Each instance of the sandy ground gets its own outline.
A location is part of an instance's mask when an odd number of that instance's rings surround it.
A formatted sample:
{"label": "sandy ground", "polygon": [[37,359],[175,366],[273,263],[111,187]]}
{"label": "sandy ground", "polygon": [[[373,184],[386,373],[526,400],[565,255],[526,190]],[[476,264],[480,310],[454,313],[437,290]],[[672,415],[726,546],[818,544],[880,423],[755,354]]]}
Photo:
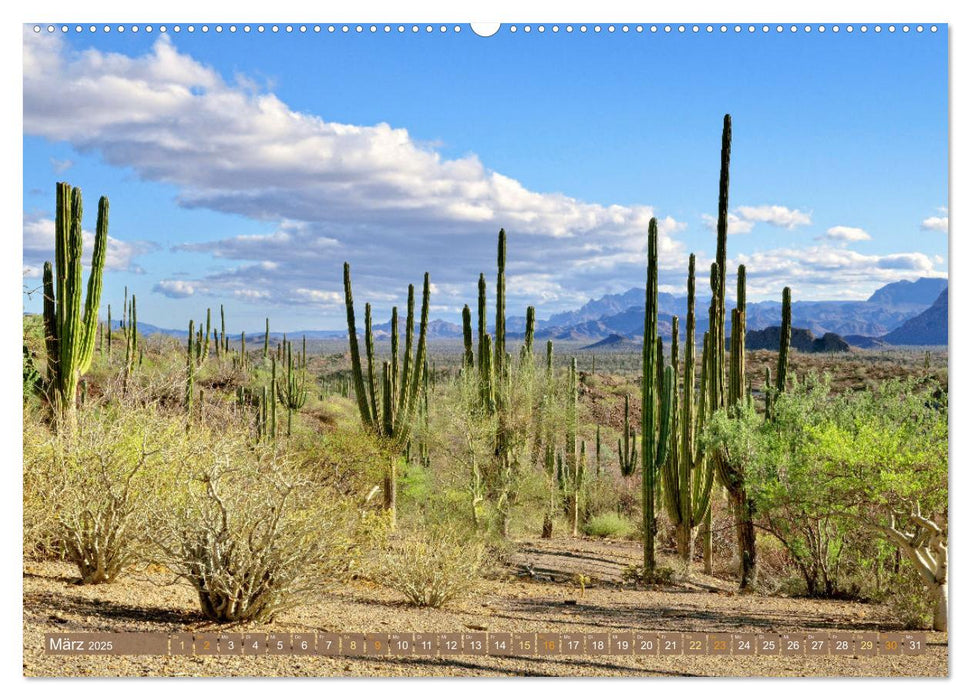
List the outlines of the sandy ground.
{"label": "sandy ground", "polygon": [[[927,651],[917,656],[777,656],[531,657],[460,656],[449,658],[396,657],[364,658],[305,656],[218,657],[206,656],[53,656],[42,651],[45,632],[468,632],[472,631],[562,633],[649,631],[672,632],[768,632],[865,631],[898,629],[879,606],[841,601],[734,595],[728,581],[696,576],[691,586],[671,586],[658,590],[639,590],[614,584],[626,560],[637,558],[635,545],[566,540],[522,542],[506,580],[486,580],[477,596],[442,610],[415,609],[404,604],[395,592],[360,581],[329,592],[267,624],[214,625],[201,618],[193,591],[184,585],[158,585],[169,580],[157,574],[129,575],[109,585],[79,586],[73,566],[58,562],[26,561],[24,567],[24,676],[721,676],[945,676],[948,672],[947,635],[927,632]],[[570,564],[593,574],[594,583],[582,590],[571,581]]]}

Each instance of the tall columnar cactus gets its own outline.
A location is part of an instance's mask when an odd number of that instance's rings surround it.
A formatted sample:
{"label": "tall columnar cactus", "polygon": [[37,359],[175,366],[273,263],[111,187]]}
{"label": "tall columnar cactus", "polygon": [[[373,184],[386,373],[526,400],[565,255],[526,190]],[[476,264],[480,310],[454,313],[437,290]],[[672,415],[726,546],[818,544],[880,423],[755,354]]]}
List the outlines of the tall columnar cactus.
{"label": "tall columnar cactus", "polygon": [[573,538],[578,536],[581,519],[582,508],[581,504],[584,489],[586,461],[586,444],[584,440],[581,444],[573,466],[568,468],[569,472],[567,487],[569,492],[569,513]]}
{"label": "tall columnar cactus", "polygon": [[776,376],[776,393],[783,393],[786,389],[789,364],[789,355],[791,339],[791,325],[792,321],[791,306],[791,291],[789,287],[785,287],[783,291],[782,310],[782,323],[780,335],[780,343]]}
{"label": "tall columnar cactus", "polygon": [[601,430],[600,426],[598,424],[596,428],[595,445],[595,476],[599,479],[602,473],[602,453]]}
{"label": "tall columnar cactus", "polygon": [[94,245],[86,294],[82,305],[83,272],[82,267],[82,191],[62,182],[56,185],[55,246],[56,286],[54,270],[48,261],[44,267],[44,321],[48,362],[48,393],[59,416],[66,417],[73,424],[76,413],[77,391],[79,380],[89,368],[93,358],[107,245],[109,207],[107,197],[100,197]]}
{"label": "tall columnar cactus", "polygon": [[[743,465],[729,460],[723,451],[718,451],[712,457],[720,480],[727,491],[734,515],[737,545],[739,554],[739,589],[748,592],[755,588],[757,577],[757,559],[755,529],[755,501],[749,494]],[[727,408],[729,416],[735,416],[743,407],[746,400],[745,342],[746,318],[745,267],[740,265],[738,272],[737,306],[733,311],[729,384],[727,394]]]}
{"label": "tall columnar cactus", "polygon": [[107,356],[110,360],[111,355],[112,339],[112,329],[111,310],[111,306],[109,303],[107,306],[107,321],[106,325],[107,335]]}
{"label": "tall columnar cactus", "polygon": [[215,347],[215,354],[218,361],[221,358],[223,354],[225,343],[225,319],[224,308],[222,304],[220,304],[220,330],[218,333],[214,331]]}
{"label": "tall columnar cactus", "polygon": [[392,447],[384,485],[385,506],[394,527],[396,512],[397,455],[407,444],[417,405],[427,353],[427,332],[430,295],[430,276],[425,273],[417,350],[413,348],[415,317],[414,285],[409,285],[404,358],[400,370],[398,364],[398,337],[397,308],[393,309],[391,329],[392,361],[382,364],[381,393],[379,398],[375,376],[375,361],[370,305],[366,305],[366,324],[367,382],[361,359],[355,322],[349,263],[344,264],[345,303],[347,311],[348,333],[353,375],[359,410],[363,425],[390,442]]}
{"label": "tall columnar cactus", "polygon": [[524,341],[521,351],[521,356],[524,361],[532,358],[535,329],[535,307],[529,306],[526,311],[526,315]]}
{"label": "tall columnar cactus", "polygon": [[624,404],[624,427],[622,437],[618,439],[618,456],[620,471],[625,478],[631,477],[636,471],[637,460],[636,429],[631,425],[630,418],[630,399],[629,395],[625,395]]}
{"label": "tall columnar cactus", "polygon": [[464,345],[463,368],[470,369],[474,363],[474,357],[473,340],[471,320],[471,312],[469,306],[466,304],[463,309],[463,337]]}
{"label": "tall columnar cactus", "polygon": [[745,399],[746,383],[745,341],[746,331],[746,270],[744,265],[739,265],[737,272],[737,300],[736,307],[732,313],[729,378],[727,402],[730,407],[737,407]]}
{"label": "tall columnar cactus", "polygon": [[138,355],[137,317],[136,296],[132,293],[128,315],[128,322],[126,328],[126,351],[124,381],[126,389],[128,380],[135,365]]}
{"label": "tall columnar cactus", "polygon": [[[695,403],[695,257],[693,253],[689,259],[687,311],[683,377],[683,396],[677,430],[672,430],[672,450],[662,473],[664,484],[664,502],[669,517],[675,526],[679,556],[686,574],[693,556],[694,531],[703,521],[710,508],[714,472],[698,443],[697,436],[704,423],[707,412],[708,342],[706,333],[702,358],[702,373],[697,409]],[[675,323],[672,331],[673,339],[677,338],[677,327]],[[677,356],[674,350],[672,356]]]}
{"label": "tall columnar cactus", "polygon": [[658,471],[666,460],[669,443],[674,386],[673,368],[665,368],[662,382],[658,382],[658,369],[664,358],[658,353],[658,307],[657,300],[658,284],[657,219],[652,217],[649,223],[648,242],[648,256],[645,313],[645,325],[642,361],[642,440],[641,444],[642,484],[642,509],[644,540],[643,556],[645,580],[653,579],[656,567],[655,541],[656,533],[655,498]]}
{"label": "tall columnar cactus", "polygon": [[[717,405],[714,409],[724,407],[725,403],[725,313],[727,265],[727,246],[729,178],[732,134],[732,123],[730,114],[724,115],[721,145],[720,169],[718,199],[716,263],[718,272],[717,289],[713,289],[713,304],[717,299],[716,316],[717,325],[713,345],[716,356],[716,375],[711,378],[716,384]],[[709,333],[713,330],[710,326]]]}
{"label": "tall columnar cactus", "polygon": [[557,484],[557,471],[555,457],[555,439],[552,426],[555,395],[555,389],[553,381],[553,341],[548,339],[546,347],[546,356],[544,380],[544,389],[541,414],[542,418],[540,437],[543,443],[543,465],[548,481],[549,496],[542,529],[542,538],[547,539],[552,538],[558,493]]}
{"label": "tall columnar cactus", "polygon": [[275,442],[277,437],[277,402],[276,398],[277,388],[277,362],[275,357],[271,357],[271,379],[269,400],[270,404],[269,408],[270,418],[269,435],[271,440]]}
{"label": "tall columnar cactus", "polygon": [[184,399],[184,404],[186,409],[187,421],[187,431],[191,423],[192,409],[196,363],[194,346],[194,322],[189,320],[188,335],[186,351],[186,387]]}
{"label": "tall columnar cactus", "polygon": [[204,344],[203,346],[202,353],[203,358],[208,359],[210,352],[210,334],[213,333],[211,318],[211,308],[207,308]]}
{"label": "tall columnar cactus", "polygon": [[506,358],[505,313],[505,303],[506,297],[505,288],[506,238],[505,230],[501,228],[499,232],[497,256],[496,315],[494,333],[494,344],[495,358],[494,365],[497,375],[501,376]]}
{"label": "tall columnar cactus", "polygon": [[262,356],[264,360],[267,359],[269,351],[270,325],[268,317],[265,320],[265,324],[264,343]]}
{"label": "tall columnar cactus", "polygon": [[573,356],[569,368],[566,401],[566,426],[565,467],[567,475],[567,484],[566,488],[568,508],[571,519],[573,535],[577,537],[580,491],[583,477],[576,476],[581,473],[580,454],[578,447],[578,384],[577,359]]}
{"label": "tall columnar cactus", "polygon": [[309,394],[307,376],[305,366],[293,358],[292,342],[288,342],[285,349],[284,370],[284,375],[277,384],[277,397],[280,402],[287,410],[287,436],[292,435],[292,416],[294,411],[298,410],[304,406]]}

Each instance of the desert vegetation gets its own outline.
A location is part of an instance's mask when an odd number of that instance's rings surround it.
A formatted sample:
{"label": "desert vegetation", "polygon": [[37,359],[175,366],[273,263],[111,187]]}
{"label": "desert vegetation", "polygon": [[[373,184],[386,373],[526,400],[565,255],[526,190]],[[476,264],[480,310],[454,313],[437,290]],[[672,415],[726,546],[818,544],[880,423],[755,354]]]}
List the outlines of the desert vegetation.
{"label": "desert vegetation", "polygon": [[[507,334],[506,262],[516,239],[499,230],[495,270],[481,273],[474,307],[464,306],[462,344],[435,345],[427,339],[432,284],[425,272],[419,299],[410,285],[403,322],[392,309],[389,342],[374,339],[372,308],[353,299],[350,265],[343,270],[348,339],[327,352],[289,338],[272,344],[269,318],[262,338],[230,333],[222,305],[217,330],[210,310],[188,322],[186,340],[139,334],[135,295],[125,296],[121,323],[99,320],[108,220],[108,198],[99,202],[93,258],[81,261],[81,190],[58,183],[55,261],[44,266],[44,315],[24,319],[24,553],[26,559],[69,561],[85,587],[146,575],[159,584],[177,581],[193,592],[202,617],[220,625],[273,620],[327,592],[366,582],[421,610],[474,600],[489,583],[518,575],[538,581],[534,565],[522,565],[522,542],[556,540],[566,549],[588,540],[638,543],[640,560],[615,581],[573,571],[582,596],[589,583],[628,590],[704,584],[751,595],[846,599],[885,605],[894,624],[947,631],[948,406],[946,357],[885,355],[809,358],[789,349],[791,290],[784,288],[779,352],[746,352],[746,266],[735,269],[735,308],[726,308],[729,283],[727,240],[731,121],[726,115],[722,135],[716,255],[706,274],[691,254],[685,279],[689,302],[682,336],[675,316],[671,339],[658,336],[658,230],[653,218],[647,231],[643,352],[587,356],[535,338],[536,310],[525,308],[525,334]],[[695,328],[696,281],[707,274],[711,295],[707,329]],[[82,262],[89,268],[85,295]]]}

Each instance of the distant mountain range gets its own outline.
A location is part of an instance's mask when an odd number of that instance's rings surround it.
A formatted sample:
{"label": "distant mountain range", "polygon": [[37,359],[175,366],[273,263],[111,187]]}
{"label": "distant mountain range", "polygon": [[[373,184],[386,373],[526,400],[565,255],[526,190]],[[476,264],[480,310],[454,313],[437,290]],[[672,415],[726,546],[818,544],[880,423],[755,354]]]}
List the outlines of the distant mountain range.
{"label": "distant mountain range", "polygon": [[[806,329],[812,342],[833,334],[855,347],[877,347],[887,345],[946,345],[948,341],[947,279],[922,278],[913,282],[903,281],[888,284],[876,291],[865,301],[793,301],[792,322],[794,330]],[[581,342],[591,349],[620,349],[639,345],[644,325],[644,288],[633,288],[618,294],[610,294],[588,301],[578,309],[554,314],[547,321],[537,321],[536,338]],[[750,333],[780,326],[782,304],[776,301],[747,303],[747,329]],[[659,334],[670,336],[672,315],[680,318],[681,337],[684,338],[687,298],[667,293],[658,293]],[[428,336],[430,340],[463,338],[460,323],[436,319],[429,321]],[[309,340],[339,339],[347,337],[344,330],[300,330],[287,333],[290,339],[305,337]],[[696,339],[698,343],[707,325],[708,297],[697,297],[696,302]],[[187,330],[167,329],[139,322],[139,330],[144,334],[160,333],[185,339]],[[523,336],[526,318],[511,315],[507,320],[507,333],[514,338]],[[376,340],[387,340],[390,336],[390,321],[372,326]],[[247,341],[255,344],[263,342],[263,329],[247,334]],[[270,332],[271,343],[282,339],[283,333]],[[837,347],[836,338],[828,338],[825,345]],[[238,341],[240,335],[230,334],[230,340]],[[752,341],[759,342],[757,334]]]}

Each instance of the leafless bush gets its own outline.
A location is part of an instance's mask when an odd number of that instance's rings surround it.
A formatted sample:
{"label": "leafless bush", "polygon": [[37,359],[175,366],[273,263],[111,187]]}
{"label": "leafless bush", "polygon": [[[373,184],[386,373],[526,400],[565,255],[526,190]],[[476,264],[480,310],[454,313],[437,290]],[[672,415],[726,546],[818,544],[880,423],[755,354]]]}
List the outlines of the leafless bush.
{"label": "leafless bush", "polygon": [[276,614],[303,601],[307,595],[319,588],[325,579],[344,572],[353,549],[341,508],[321,490],[315,489],[269,452],[250,453],[222,443],[198,456],[202,463],[184,482],[186,487],[168,512],[157,514],[153,537],[160,551],[160,561],[197,591],[203,614],[216,621],[271,620]]}
{"label": "leafless bush", "polygon": [[410,603],[416,606],[438,608],[452,601],[470,595],[477,587],[486,550],[482,542],[441,529],[408,535],[390,543],[387,548],[378,554],[371,577],[380,583],[404,595]]}
{"label": "leafless bush", "polygon": [[58,552],[77,565],[84,584],[110,583],[127,567],[141,559],[144,551],[147,512],[153,507],[157,487],[162,481],[165,470],[178,458],[176,454],[183,436],[182,426],[147,409],[137,410],[99,407],[79,412],[77,427],[59,432],[46,431],[39,425],[25,426],[24,439],[25,539],[26,549]]}

